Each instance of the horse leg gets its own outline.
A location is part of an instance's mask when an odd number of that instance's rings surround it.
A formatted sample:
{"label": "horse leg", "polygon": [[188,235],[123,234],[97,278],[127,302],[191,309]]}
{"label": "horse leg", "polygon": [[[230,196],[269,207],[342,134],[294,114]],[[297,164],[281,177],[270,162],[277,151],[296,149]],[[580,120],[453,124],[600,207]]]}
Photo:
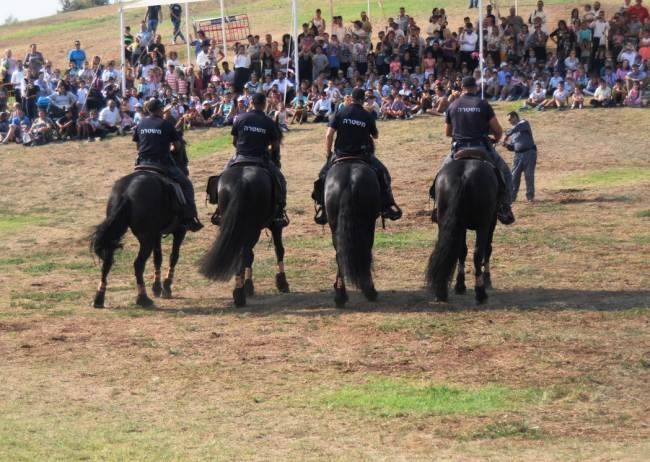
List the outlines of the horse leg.
{"label": "horse leg", "polygon": [[244,287],[245,285],[245,266],[242,262],[239,272],[235,275],[235,287],[233,291],[233,297],[234,303],[236,307],[242,307],[246,305],[246,292]]}
{"label": "horse leg", "polygon": [[93,304],[93,308],[104,308],[105,304],[105,294],[107,286],[107,277],[113,264],[114,260],[114,251],[107,251],[105,256],[102,262],[102,271],[100,283],[96,292]]}
{"label": "horse leg", "polygon": [[254,253],[252,249],[245,253],[244,264],[245,269],[244,272],[244,289],[247,297],[251,297],[255,295],[255,290],[253,280],[253,275],[252,266],[254,259]]}
{"label": "horse leg", "polygon": [[172,288],[175,272],[175,268],[179,260],[180,253],[180,249],[186,234],[185,228],[177,230],[173,234],[173,240],[169,266],[166,278],[163,282],[162,291],[162,297],[166,299],[172,298]]}
{"label": "horse leg", "polygon": [[162,236],[159,236],[153,250],[154,264],[154,281],[152,287],[152,292],[155,297],[160,297],[162,292],[161,277],[161,268],[163,259],[162,250]]}
{"label": "horse leg", "polygon": [[490,260],[492,252],[492,247],[493,235],[496,225],[496,221],[491,224],[488,236],[485,255],[483,268],[484,280],[486,289],[492,289],[492,286],[490,270]]}
{"label": "horse leg", "polygon": [[482,266],[486,252],[488,232],[488,230],[480,227],[476,232],[476,239],[473,260],[474,258],[475,280],[475,296],[477,304],[481,304],[485,302],[488,297],[485,284],[484,275],[482,271]]}
{"label": "horse leg", "polygon": [[338,268],[337,273],[336,280],[334,284],[335,296],[335,303],[337,308],[343,308],[349,299],[346,289],[345,285],[344,276],[341,270],[341,266],[338,261],[339,257],[337,251],[337,262]]}
{"label": "horse leg", "polygon": [[465,279],[465,262],[468,251],[466,240],[466,230],[463,230],[461,238],[461,250],[458,262],[456,282],[454,290],[456,294],[465,294],[466,290]]}
{"label": "horse leg", "polygon": [[289,285],[286,277],[284,263],[285,248],[284,247],[282,237],[283,227],[275,225],[271,228],[277,264],[276,283],[276,287],[280,293],[290,293]]}
{"label": "horse leg", "polygon": [[136,305],[146,308],[153,306],[154,302],[147,296],[146,288],[143,276],[146,262],[150,256],[154,248],[157,236],[146,235],[138,238],[140,244],[140,248],[137,256],[134,262],[134,269],[138,291],[138,295],[136,301]]}

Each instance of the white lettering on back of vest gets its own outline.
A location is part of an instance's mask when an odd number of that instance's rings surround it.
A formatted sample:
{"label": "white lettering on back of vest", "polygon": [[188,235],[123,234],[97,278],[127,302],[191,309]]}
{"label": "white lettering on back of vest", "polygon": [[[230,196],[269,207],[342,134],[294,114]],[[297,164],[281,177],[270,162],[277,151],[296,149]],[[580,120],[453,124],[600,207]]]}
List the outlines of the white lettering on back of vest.
{"label": "white lettering on back of vest", "polygon": [[252,126],[248,126],[244,125],[243,130],[245,131],[254,132],[258,133],[265,134],[267,133],[266,129]]}
{"label": "white lettering on back of vest", "polygon": [[344,118],[342,122],[343,122],[344,125],[353,125],[365,128],[366,127],[366,123],[362,121],[353,119]]}
{"label": "white lettering on back of vest", "polygon": [[140,134],[151,134],[162,135],[162,131],[161,129],[153,128],[140,128],[139,131]]}

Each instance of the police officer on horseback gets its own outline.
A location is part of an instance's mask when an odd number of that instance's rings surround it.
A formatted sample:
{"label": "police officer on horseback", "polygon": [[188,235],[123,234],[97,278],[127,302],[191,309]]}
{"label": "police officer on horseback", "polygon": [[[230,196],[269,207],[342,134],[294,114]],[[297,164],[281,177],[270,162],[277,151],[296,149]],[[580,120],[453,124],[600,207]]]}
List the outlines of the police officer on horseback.
{"label": "police officer on horseback", "polygon": [[[494,149],[493,145],[502,137],[503,131],[490,104],[477,93],[477,82],[472,76],[462,79],[462,95],[449,106],[446,117],[446,136],[451,137],[453,141],[451,153],[443,162],[443,166],[454,160],[456,153],[466,149],[478,150],[483,152],[500,173],[501,193],[497,217],[504,225],[512,224],[515,220],[511,207],[512,176],[510,170],[505,162]],[[437,213],[434,208],[433,217],[435,222],[437,218]]]}
{"label": "police officer on horseback", "polygon": [[171,122],[163,119],[163,105],[159,100],[152,98],[145,105],[145,109],[148,115],[142,119],[134,131],[133,141],[137,143],[138,151],[137,165],[150,165],[165,172],[168,177],[179,184],[186,200],[186,206],[184,211],[182,224],[190,231],[195,232],[204,227],[198,219],[193,186],[190,180],[175,162],[170,150],[170,146],[174,145],[174,150],[181,150],[181,137]]}
{"label": "police officer on horseback", "polygon": [[[253,110],[237,116],[232,127],[233,144],[236,149],[235,156],[228,161],[226,169],[234,165],[252,163],[261,165],[268,169],[274,178],[276,184],[279,188],[277,200],[277,211],[274,222],[283,227],[288,225],[289,221],[285,211],[287,191],[286,180],[280,169],[281,165],[280,158],[280,145],[282,138],[282,133],[276,123],[265,114],[266,102],[266,96],[262,93],[255,93],[251,100]],[[212,218],[213,224],[219,224],[220,218],[218,208]]]}
{"label": "police officer on horseback", "polygon": [[[395,202],[392,192],[390,174],[385,166],[375,155],[374,140],[378,138],[378,132],[375,121],[371,114],[362,107],[366,93],[361,89],[355,89],[352,94],[352,103],[341,110],[330,120],[326,138],[327,160],[320,172],[318,179],[315,183],[312,197],[317,205],[315,220],[317,224],[323,225],[327,223],[327,218],[324,203],[324,187],[326,176],[334,160],[346,157],[360,158],[368,162],[378,176],[382,201],[382,217],[394,220],[401,218],[402,212]],[[334,142],[334,133],[336,133],[336,141]]]}

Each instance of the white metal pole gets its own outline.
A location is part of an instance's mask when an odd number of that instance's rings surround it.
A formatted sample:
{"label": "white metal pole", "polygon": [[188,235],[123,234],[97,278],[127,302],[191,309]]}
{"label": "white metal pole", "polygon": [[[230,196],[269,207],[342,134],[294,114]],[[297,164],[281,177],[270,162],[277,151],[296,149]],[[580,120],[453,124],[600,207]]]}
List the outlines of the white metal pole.
{"label": "white metal pole", "polygon": [[186,32],[185,37],[186,43],[187,59],[187,63],[188,69],[191,65],[191,58],[189,34],[189,3],[185,3],[185,14]]}
{"label": "white metal pole", "polygon": [[367,15],[370,20],[371,10],[371,1],[369,0],[367,2]]}
{"label": "white metal pole", "polygon": [[518,0],[515,0],[515,7],[516,13],[518,16]]}
{"label": "white metal pole", "polygon": [[297,0],[292,0],[293,26],[294,53],[295,89],[297,94],[300,87],[299,62],[298,33],[298,15]]}
{"label": "white metal pole", "polygon": [[124,14],[122,6],[120,0],[120,11],[119,9],[120,17],[120,27],[119,40],[121,52],[120,53],[121,61],[121,65],[122,79],[121,77],[122,85],[122,97],[124,98],[126,94],[126,68],[125,64],[126,58],[125,59],[124,33]]}
{"label": "white metal pole", "polygon": [[222,22],[221,27],[222,25],[222,36],[223,50],[222,50],[225,58],[227,61],[227,52],[226,29],[226,19],[224,11],[224,1],[220,0],[220,6]]}
{"label": "white metal pole", "polygon": [[484,98],[484,76],[483,53],[483,0],[478,0],[479,14],[479,63],[481,78],[481,98]]}

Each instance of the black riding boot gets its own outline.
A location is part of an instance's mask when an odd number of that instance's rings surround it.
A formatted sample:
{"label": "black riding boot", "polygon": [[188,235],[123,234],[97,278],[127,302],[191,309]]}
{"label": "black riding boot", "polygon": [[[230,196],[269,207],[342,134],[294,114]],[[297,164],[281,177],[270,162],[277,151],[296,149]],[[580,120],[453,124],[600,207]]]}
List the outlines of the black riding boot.
{"label": "black riding boot", "polygon": [[328,222],[326,211],[324,204],[324,183],[323,179],[319,177],[314,184],[314,189],[312,193],[312,198],[316,204],[316,211],[314,219],[315,222],[320,225],[326,225]]}
{"label": "black riding boot", "polygon": [[402,213],[401,209],[397,205],[393,196],[392,189],[389,185],[386,185],[386,189],[382,195],[383,199],[382,204],[382,217],[394,221],[399,219],[402,217]]}
{"label": "black riding boot", "polygon": [[283,228],[288,226],[290,222],[286,210],[286,203],[282,202],[278,207],[275,218],[274,219],[274,223],[281,226]]}

